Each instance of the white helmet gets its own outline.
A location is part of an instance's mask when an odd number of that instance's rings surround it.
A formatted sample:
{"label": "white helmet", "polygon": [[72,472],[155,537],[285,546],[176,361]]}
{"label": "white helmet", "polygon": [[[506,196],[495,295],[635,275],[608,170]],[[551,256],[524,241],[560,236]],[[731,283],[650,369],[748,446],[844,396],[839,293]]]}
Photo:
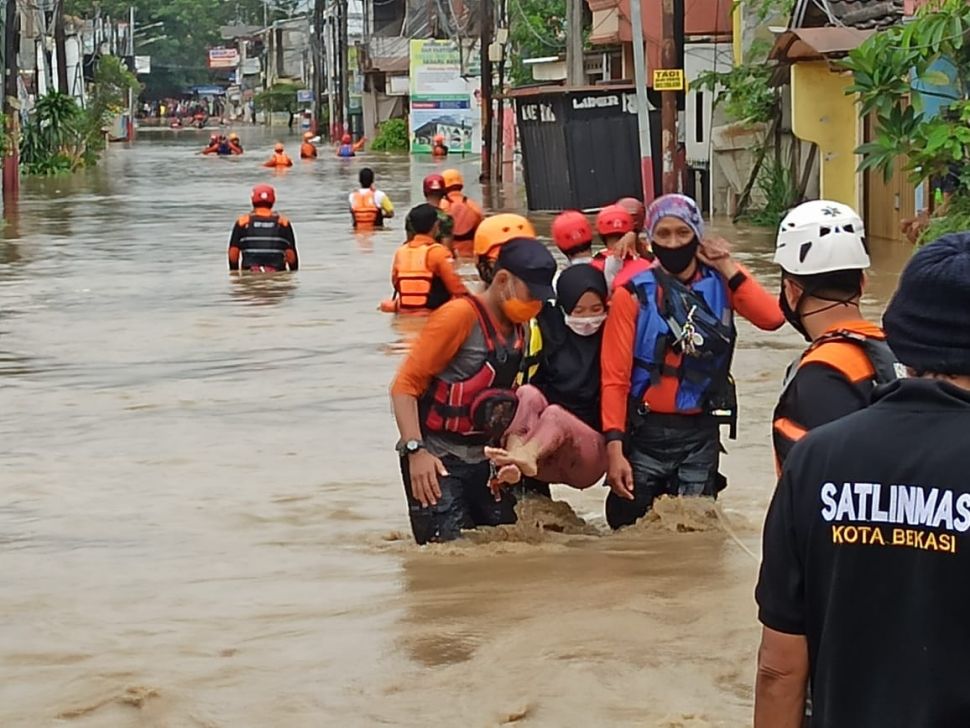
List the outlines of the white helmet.
{"label": "white helmet", "polygon": [[852,208],[837,202],[819,200],[805,203],[791,210],[781,223],[774,260],[784,271],[794,275],[811,275],[843,270],[868,269],[870,263],[863,221]]}

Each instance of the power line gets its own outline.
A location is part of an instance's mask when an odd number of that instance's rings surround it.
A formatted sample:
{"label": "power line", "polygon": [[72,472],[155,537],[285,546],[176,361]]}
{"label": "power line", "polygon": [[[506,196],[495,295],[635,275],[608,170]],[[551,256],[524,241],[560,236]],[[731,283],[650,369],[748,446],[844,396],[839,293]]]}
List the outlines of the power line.
{"label": "power line", "polygon": [[541,43],[547,47],[559,50],[565,47],[565,44],[561,42],[558,43],[554,43],[540,36],[525,13],[519,1],[520,0],[512,0],[513,1],[524,23],[534,37]]}

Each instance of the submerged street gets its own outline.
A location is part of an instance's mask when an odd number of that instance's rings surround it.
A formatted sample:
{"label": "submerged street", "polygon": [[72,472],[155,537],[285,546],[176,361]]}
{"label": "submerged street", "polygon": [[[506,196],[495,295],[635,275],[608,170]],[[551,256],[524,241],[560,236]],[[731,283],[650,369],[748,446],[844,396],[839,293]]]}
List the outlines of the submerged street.
{"label": "submerged street", "polygon": [[[604,488],[554,490],[588,525],[564,508],[552,516],[562,532],[539,531],[527,516],[515,527],[480,533],[462,543],[419,549],[410,539],[387,392],[395,368],[421,321],[378,313],[408,207],[421,201],[421,179],[436,167],[432,160],[371,154],[340,161],[324,146],[319,159],[278,174],[260,167],[276,140],[270,130],[239,129],[247,154],[233,159],[197,157],[209,132],[145,131],[132,146],[112,145],[101,165],[72,176],[25,180],[19,211],[0,233],[0,573],[0,726],[137,726],[626,725],[693,728],[750,725],[758,626],[753,596],[762,521],[774,484],[769,422],[786,365],[805,345],[793,330],[764,334],[742,321],[734,371],[740,393],[741,427],[723,466],[730,483],[717,510],[663,506],[656,520],[612,536],[603,522]],[[279,210],[294,223],[301,266],[293,275],[233,278],[226,270],[226,242],[235,217],[248,210],[249,190],[258,181],[276,185]],[[355,237],[346,202],[362,166],[370,166],[399,211],[388,231]],[[878,317],[912,249],[875,241],[866,307]],[[772,231],[720,228],[743,261],[776,292]],[[495,208],[524,207],[511,183],[496,196]],[[467,180],[477,179],[477,160],[460,163]],[[299,137],[284,137],[292,155]]]}

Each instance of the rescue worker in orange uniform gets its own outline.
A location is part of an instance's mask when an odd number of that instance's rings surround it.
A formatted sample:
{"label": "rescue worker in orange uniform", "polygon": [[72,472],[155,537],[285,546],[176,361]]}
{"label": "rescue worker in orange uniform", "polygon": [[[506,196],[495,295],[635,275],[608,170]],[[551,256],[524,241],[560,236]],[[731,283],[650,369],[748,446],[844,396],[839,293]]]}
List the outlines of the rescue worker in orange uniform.
{"label": "rescue worker in orange uniform", "polygon": [[860,310],[866,270],[870,264],[863,222],[854,210],[837,202],[812,201],[795,208],[783,220],[778,234],[775,261],[782,269],[781,307],[789,323],[811,343],[808,349],[790,366],[782,394],[774,414],[773,443],[779,472],[792,448],[808,431],[869,406],[874,387],[897,379],[896,358],[886,342],[886,336],[879,326],[866,320]]}
{"label": "rescue worker in orange uniform", "polygon": [[486,247],[500,248],[491,282],[483,293],[454,299],[432,313],[391,386],[391,399],[400,436],[397,448],[412,530],[418,544],[459,539],[463,528],[515,523],[515,496],[508,492],[497,495],[490,490],[491,466],[484,452],[484,446],[498,442],[514,416],[517,401],[513,390],[523,354],[523,326],[541,310],[544,301],[554,296],[551,281],[557,265],[543,244],[534,239],[520,238]]}
{"label": "rescue worker in orange uniform", "polygon": [[432,156],[436,158],[443,158],[448,156],[449,150],[445,143],[445,136],[442,134],[436,134],[433,140]]}
{"label": "rescue worker in orange uniform", "polygon": [[[391,279],[395,292],[392,311],[401,312],[412,312],[438,309],[452,298],[467,295],[468,291],[461,279],[454,271],[452,257],[449,249],[436,240],[439,210],[428,203],[413,208],[408,215],[411,237],[396,252],[392,268]],[[381,309],[387,311],[392,307],[382,304]]]}
{"label": "rescue worker in orange uniform", "polygon": [[635,276],[651,267],[649,261],[639,256],[637,249],[634,217],[620,205],[611,205],[602,209],[597,216],[596,221],[597,230],[605,247],[594,256],[591,264],[604,273],[610,290],[624,286]]}
{"label": "rescue worker in orange uniform", "polygon": [[495,270],[496,262],[502,245],[513,239],[522,238],[535,239],[536,235],[535,229],[529,220],[517,214],[506,213],[487,217],[477,229],[474,239],[474,251],[476,268],[482,281],[487,285],[491,283]]}
{"label": "rescue worker in orange uniform", "polygon": [[736,338],[735,311],[763,330],[779,329],[785,320],[778,303],[732,256],[725,240],[704,240],[702,216],[694,201],[684,195],[666,195],[653,202],[647,214],[647,226],[657,263],[614,291],[604,331],[601,360],[602,422],[607,442],[610,492],[606,505],[607,521],[613,529],[633,524],[650,510],[656,497],[665,494],[680,496],[714,496],[725,482],[719,474],[720,425],[729,424],[734,432],[736,421],[736,392],[730,372]]}
{"label": "rescue worker in orange uniform", "polygon": [[624,209],[632,216],[634,223],[633,231],[637,237],[636,251],[639,256],[652,262],[653,257],[649,249],[649,241],[644,229],[646,210],[645,206],[639,199],[632,197],[625,197],[617,201],[616,205]]}
{"label": "rescue worker in orange uniform", "polygon": [[394,216],[394,207],[387,195],[375,187],[374,172],[369,168],[363,168],[359,174],[360,188],[349,195],[349,202],[355,230],[367,230],[384,227],[384,220]]}
{"label": "rescue worker in orange uniform", "polygon": [[218,154],[221,142],[219,134],[212,134],[209,139],[208,146],[201,151],[202,155]]}
{"label": "rescue worker in orange uniform", "polygon": [[276,143],[274,147],[274,155],[262,166],[272,168],[283,168],[293,166],[293,161],[285,152],[284,145],[281,143]]}
{"label": "rescue worker in orange uniform", "polygon": [[303,139],[300,150],[300,155],[301,159],[316,159],[318,155],[317,147],[311,141],[314,136],[312,132],[306,131],[303,136]]}
{"label": "rescue worker in orange uniform", "polygon": [[448,169],[442,173],[445,183],[445,196],[441,204],[442,209],[450,215],[454,222],[453,236],[456,253],[467,256],[471,252],[476,231],[484,216],[480,205],[463,193],[464,181],[460,172],[455,169]]}
{"label": "rescue worker in orange uniform", "polygon": [[275,190],[271,185],[261,184],[254,187],[251,194],[253,211],[240,217],[234,226],[229,243],[228,254],[229,269],[233,271],[244,270],[254,272],[297,271],[299,264],[294,231],[288,219],[272,210],[276,200]]}
{"label": "rescue worker in orange uniform", "polygon": [[233,132],[228,135],[228,144],[229,150],[232,155],[242,155],[244,151],[237,133]]}
{"label": "rescue worker in orange uniform", "polygon": [[585,263],[592,263],[592,255],[593,233],[592,228],[587,218],[582,212],[574,210],[568,210],[561,213],[554,219],[551,231],[553,239],[558,248],[568,260],[570,266]]}
{"label": "rescue worker in orange uniform", "polygon": [[[439,208],[444,195],[444,180],[441,175],[433,174],[427,176],[423,181],[423,192],[426,202],[438,210],[438,224],[435,236],[436,241],[444,245],[451,251],[453,240],[453,221],[449,215]],[[414,232],[410,225],[410,215],[405,220],[406,231],[409,240]]]}

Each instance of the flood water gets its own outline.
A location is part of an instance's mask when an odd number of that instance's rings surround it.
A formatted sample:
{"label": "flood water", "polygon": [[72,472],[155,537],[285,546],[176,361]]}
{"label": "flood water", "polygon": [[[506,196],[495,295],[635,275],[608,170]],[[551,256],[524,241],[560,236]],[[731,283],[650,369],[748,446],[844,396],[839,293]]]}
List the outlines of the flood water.
{"label": "flood water", "polygon": [[[718,515],[668,512],[661,521],[617,535],[605,534],[601,486],[582,493],[555,489],[591,526],[576,533],[545,533],[528,524],[461,543],[420,549],[410,542],[386,388],[416,326],[375,310],[388,293],[391,253],[403,239],[401,218],[386,232],[358,240],[350,231],[346,200],[365,161],[402,212],[420,199],[420,185],[433,163],[372,155],[341,162],[328,152],[279,176],[260,167],[274,140],[264,131],[241,130],[248,154],[231,160],[193,156],[206,137],[193,131],[144,133],[133,147],[113,146],[101,167],[72,177],[26,181],[18,215],[0,236],[0,726],[499,726],[652,726],[693,728],[749,725],[758,630],[753,596],[761,524],[774,482],[768,423],[784,367],[801,346],[793,331],[765,334],[743,323],[735,367],[743,421],[723,467],[730,481]],[[248,209],[249,187],[270,180],[296,230],[302,270],[270,278],[232,278],[226,272],[225,247],[233,220]],[[879,313],[909,252],[904,246],[877,245],[868,305]],[[776,289],[768,234],[724,228],[746,263]],[[461,163],[470,181],[476,164]]]}

